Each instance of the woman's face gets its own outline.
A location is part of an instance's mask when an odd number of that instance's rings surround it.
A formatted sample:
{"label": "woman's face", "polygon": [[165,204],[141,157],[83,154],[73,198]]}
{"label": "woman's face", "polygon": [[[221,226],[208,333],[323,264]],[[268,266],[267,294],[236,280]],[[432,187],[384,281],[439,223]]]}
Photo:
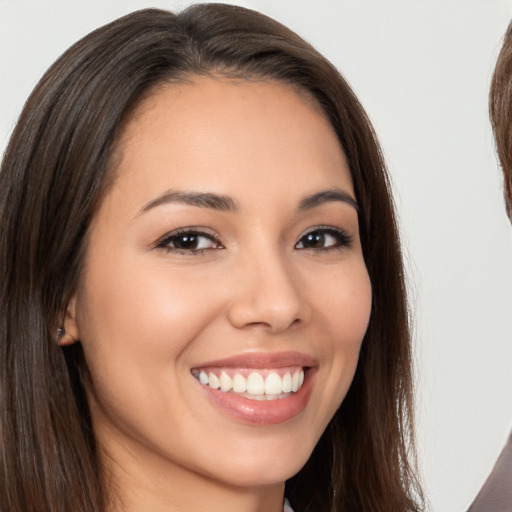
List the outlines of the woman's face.
{"label": "woman's face", "polygon": [[200,476],[238,486],[256,486],[285,481],[302,467],[350,387],[370,313],[371,288],[361,249],[354,192],[346,159],[331,126],[314,102],[283,84],[199,78],[192,84],[163,86],[140,106],[126,124],[120,143],[116,177],[93,221],[80,287],[69,307],[66,328],[81,340],[90,374],[88,394],[96,437],[114,466],[141,478]]}

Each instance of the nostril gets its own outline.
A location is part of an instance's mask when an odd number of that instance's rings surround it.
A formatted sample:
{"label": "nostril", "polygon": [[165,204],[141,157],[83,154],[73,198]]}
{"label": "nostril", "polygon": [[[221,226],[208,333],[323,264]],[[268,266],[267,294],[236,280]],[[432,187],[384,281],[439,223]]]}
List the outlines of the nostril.
{"label": "nostril", "polygon": [[285,315],[281,313],[272,315],[270,314],[259,315],[260,319],[254,321],[247,318],[246,316],[244,321],[241,316],[236,317],[232,313],[230,316],[230,321],[237,329],[247,328],[260,329],[265,330],[273,334],[277,334],[286,330],[299,327],[302,323],[301,318]]}

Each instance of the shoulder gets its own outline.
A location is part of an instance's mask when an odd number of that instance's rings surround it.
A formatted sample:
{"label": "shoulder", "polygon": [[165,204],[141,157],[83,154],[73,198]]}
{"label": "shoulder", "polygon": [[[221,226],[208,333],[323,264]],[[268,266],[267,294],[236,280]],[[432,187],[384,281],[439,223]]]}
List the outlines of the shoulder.
{"label": "shoulder", "polygon": [[467,512],[490,512],[495,510],[506,511],[512,511],[512,431],[507,442],[494,467],[490,475]]}

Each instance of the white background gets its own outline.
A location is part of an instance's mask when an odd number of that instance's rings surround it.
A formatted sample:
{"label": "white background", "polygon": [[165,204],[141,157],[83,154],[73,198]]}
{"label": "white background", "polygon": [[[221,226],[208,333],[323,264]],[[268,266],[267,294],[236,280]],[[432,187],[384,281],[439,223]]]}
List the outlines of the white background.
{"label": "white background", "polygon": [[[506,219],[502,202],[501,182],[487,117],[487,89],[501,38],[512,15],[510,0],[244,0],[235,2],[261,11],[282,21],[311,42],[340,68],[352,85],[372,118],[383,145],[394,183],[409,270],[411,297],[414,303],[418,417],[418,443],[425,490],[434,512],[455,512],[465,510],[484,481],[512,426],[512,231]],[[0,152],[4,148],[24,101],[46,68],[72,43],[91,30],[131,10],[153,6],[174,9],[186,6],[188,2],[136,0],[0,0]]]}

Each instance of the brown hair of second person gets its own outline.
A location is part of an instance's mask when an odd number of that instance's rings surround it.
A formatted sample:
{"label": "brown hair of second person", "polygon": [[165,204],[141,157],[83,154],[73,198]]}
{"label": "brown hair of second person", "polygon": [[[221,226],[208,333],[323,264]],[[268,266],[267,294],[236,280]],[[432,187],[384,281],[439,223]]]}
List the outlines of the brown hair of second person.
{"label": "brown hair of second person", "polygon": [[498,57],[492,80],[490,89],[489,106],[490,116],[493,127],[499,159],[503,173],[504,183],[504,190],[508,216],[512,219],[512,23],[508,28],[506,32],[501,50]]}

